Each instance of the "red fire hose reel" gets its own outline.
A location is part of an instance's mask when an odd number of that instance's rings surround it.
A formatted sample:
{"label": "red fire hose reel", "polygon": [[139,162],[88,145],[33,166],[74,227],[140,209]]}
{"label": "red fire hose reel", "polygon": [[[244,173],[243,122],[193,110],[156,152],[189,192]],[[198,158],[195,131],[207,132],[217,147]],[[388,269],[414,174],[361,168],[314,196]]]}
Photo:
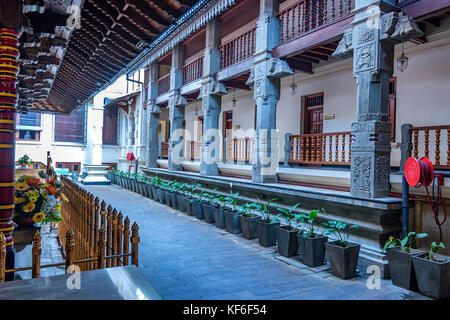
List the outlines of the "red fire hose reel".
{"label": "red fire hose reel", "polygon": [[[442,199],[441,187],[444,183],[444,179],[442,174],[435,175],[433,165],[429,158],[425,157],[418,159],[411,157],[406,161],[405,168],[405,177],[409,185],[413,187],[419,187],[424,186],[426,190],[428,200],[433,211],[435,221],[439,228],[440,234],[440,241],[442,241],[442,230],[441,226],[446,222],[447,214],[444,201]],[[443,221],[439,221],[439,203],[441,204],[444,214]],[[432,184],[432,193],[433,197],[431,199],[428,187]],[[437,179],[437,200],[435,197],[435,182]]]}
{"label": "red fire hose reel", "polygon": [[136,159],[135,158],[134,153],[128,153],[127,156],[127,160],[130,161],[129,172],[131,172],[131,168],[134,167],[134,163]]}

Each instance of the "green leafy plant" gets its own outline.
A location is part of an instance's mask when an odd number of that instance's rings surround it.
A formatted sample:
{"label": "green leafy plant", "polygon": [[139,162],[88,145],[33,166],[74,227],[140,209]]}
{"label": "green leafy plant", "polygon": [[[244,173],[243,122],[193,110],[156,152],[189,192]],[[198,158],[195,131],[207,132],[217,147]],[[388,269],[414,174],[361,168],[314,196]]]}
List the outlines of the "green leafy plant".
{"label": "green leafy plant", "polygon": [[[275,202],[279,199],[277,198],[273,198],[265,203],[260,203],[256,205],[257,209],[257,211],[261,213],[262,218],[262,222],[271,224],[274,223],[278,223],[279,221],[279,216],[281,215],[278,215],[274,218],[273,219],[270,213],[269,208],[270,207],[276,207],[277,205]],[[261,202],[260,198],[257,199]]]}
{"label": "green leafy plant", "polygon": [[436,255],[441,249],[445,249],[445,246],[443,242],[435,243],[437,242],[432,242],[430,249],[426,258],[427,259],[431,261],[436,261]]}
{"label": "green leafy plant", "polygon": [[301,203],[297,203],[288,210],[281,208],[277,208],[277,210],[281,212],[288,223],[288,225],[286,226],[288,230],[292,230],[293,228],[292,226],[292,222],[296,217],[297,216],[294,212],[297,207],[301,205]]}
{"label": "green leafy plant", "polygon": [[158,177],[159,176],[155,176],[151,178],[151,183],[154,187],[158,188],[160,185],[162,181],[162,178]]}
{"label": "green leafy plant", "polygon": [[[326,213],[323,207],[320,211],[315,209],[316,210],[312,210],[307,214],[300,214],[294,219],[297,221],[306,224],[306,229],[303,233],[303,237],[308,238],[314,238],[317,233],[318,227],[315,223],[315,219],[316,219],[319,213]],[[322,232],[320,235],[324,234]]]}
{"label": "green leafy plant", "polygon": [[386,253],[386,249],[389,248],[397,247],[401,247],[401,251],[405,252],[410,253],[410,250],[416,239],[420,239],[429,236],[425,233],[421,233],[417,234],[415,232],[411,232],[403,239],[395,238],[391,236],[385,244],[383,249],[383,253]]}
{"label": "green leafy plant", "polygon": [[26,154],[25,155],[20,158],[19,158],[17,162],[21,165],[31,165],[33,163],[31,158]]}
{"label": "green leafy plant", "polygon": [[238,203],[237,198],[238,200],[239,193],[235,193],[237,194],[231,194],[231,196],[225,198],[226,201],[231,205],[232,209],[232,211],[238,213],[237,206],[238,208]]}
{"label": "green leafy plant", "polygon": [[349,232],[350,229],[356,229],[360,227],[356,225],[352,225],[350,226],[345,223],[346,222],[340,221],[336,221],[332,220],[322,224],[327,228],[326,234],[332,235],[335,236],[336,240],[336,244],[342,247],[346,247],[348,243],[348,240],[350,236],[348,232]]}

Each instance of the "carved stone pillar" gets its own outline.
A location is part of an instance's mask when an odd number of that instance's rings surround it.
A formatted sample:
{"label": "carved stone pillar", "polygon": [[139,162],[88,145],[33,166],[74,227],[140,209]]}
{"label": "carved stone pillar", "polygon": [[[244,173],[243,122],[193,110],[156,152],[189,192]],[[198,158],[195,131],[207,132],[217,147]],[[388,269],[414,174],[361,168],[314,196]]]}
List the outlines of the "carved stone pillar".
{"label": "carved stone pillar", "polygon": [[272,49],[280,43],[280,22],[277,16],[279,8],[279,0],[260,0],[260,15],[257,23],[256,40],[256,51],[254,57],[254,65],[251,71],[247,84],[254,87],[254,98],[257,106],[256,121],[256,129],[253,150],[252,181],[261,183],[272,182],[277,182],[278,152],[279,138],[276,129],[276,107],[280,97],[280,88],[281,78],[292,74],[293,72],[285,61],[275,58],[271,56]]}
{"label": "carved stone pillar", "polygon": [[160,107],[155,104],[155,99],[158,93],[157,82],[159,67],[157,63],[153,63],[150,68],[150,75],[147,96],[148,94],[147,113],[147,123],[148,127],[147,138],[147,154],[146,161],[147,167],[152,168],[158,168],[157,160],[159,155],[159,148],[158,129],[160,122],[160,115],[161,111]]}
{"label": "carved stone pillar", "polygon": [[378,1],[372,0],[356,1],[355,16],[353,23],[353,29],[346,32],[333,56],[348,57],[353,53],[353,68],[354,76],[357,80],[357,119],[352,125],[351,194],[360,197],[375,198],[388,196],[390,192],[390,158],[391,148],[389,140],[391,126],[388,120],[388,103],[389,81],[393,74],[394,56],[394,45],[400,41],[405,41],[413,37],[421,36],[421,32],[409,17],[400,15],[394,12],[396,8],[393,0]]}
{"label": "carved stone pillar", "polygon": [[169,110],[170,128],[170,134],[168,156],[168,169],[172,171],[179,171],[183,170],[182,165],[183,153],[184,147],[183,126],[185,107],[188,104],[185,98],[179,94],[179,90],[182,85],[183,50],[181,45],[177,45],[173,50],[172,55],[172,64],[170,80],[170,86],[168,106]]}
{"label": "carved stone pillar", "polygon": [[225,86],[219,82],[215,81],[214,76],[219,70],[220,55],[218,49],[221,39],[220,24],[217,20],[213,20],[207,23],[206,32],[206,47],[204,57],[203,75],[201,93],[199,97],[202,99],[203,122],[202,151],[200,171],[200,175],[211,176],[215,176],[219,174],[218,166],[220,149],[219,121],[219,117],[221,110],[221,96],[227,93]]}

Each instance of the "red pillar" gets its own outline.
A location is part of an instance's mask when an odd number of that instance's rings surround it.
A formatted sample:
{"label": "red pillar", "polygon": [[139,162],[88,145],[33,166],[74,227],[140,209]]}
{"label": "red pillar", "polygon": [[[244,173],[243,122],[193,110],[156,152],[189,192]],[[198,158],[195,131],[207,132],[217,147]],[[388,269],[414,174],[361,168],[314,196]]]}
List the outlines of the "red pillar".
{"label": "red pillar", "polygon": [[16,106],[18,99],[18,94],[16,89],[16,85],[18,81],[19,66],[18,62],[19,52],[18,46],[20,33],[12,29],[0,29],[0,231],[5,235],[7,250],[12,250],[14,245],[13,234],[14,227],[13,216],[14,215],[15,175],[14,169],[15,163],[15,116]]}

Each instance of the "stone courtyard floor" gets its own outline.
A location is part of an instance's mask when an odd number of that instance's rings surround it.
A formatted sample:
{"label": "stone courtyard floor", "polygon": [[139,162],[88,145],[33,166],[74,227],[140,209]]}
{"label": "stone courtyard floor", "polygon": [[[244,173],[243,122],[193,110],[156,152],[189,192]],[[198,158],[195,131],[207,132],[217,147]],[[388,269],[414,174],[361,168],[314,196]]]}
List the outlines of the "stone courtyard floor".
{"label": "stone courtyard floor", "polygon": [[129,216],[130,220],[138,222],[140,239],[139,252],[139,268],[159,292],[164,299],[172,300],[197,299],[249,300],[262,299],[300,299],[319,300],[361,299],[365,300],[380,299],[427,299],[418,294],[392,285],[391,280],[381,280],[381,288],[372,290],[367,287],[367,276],[360,275],[351,279],[345,280],[332,276],[328,265],[320,268],[308,268],[296,258],[285,258],[277,254],[276,247],[266,248],[259,245],[257,240],[248,240],[239,235],[233,235],[212,225],[194,218],[115,185],[111,186],[82,186],[87,190],[117,209]]}

